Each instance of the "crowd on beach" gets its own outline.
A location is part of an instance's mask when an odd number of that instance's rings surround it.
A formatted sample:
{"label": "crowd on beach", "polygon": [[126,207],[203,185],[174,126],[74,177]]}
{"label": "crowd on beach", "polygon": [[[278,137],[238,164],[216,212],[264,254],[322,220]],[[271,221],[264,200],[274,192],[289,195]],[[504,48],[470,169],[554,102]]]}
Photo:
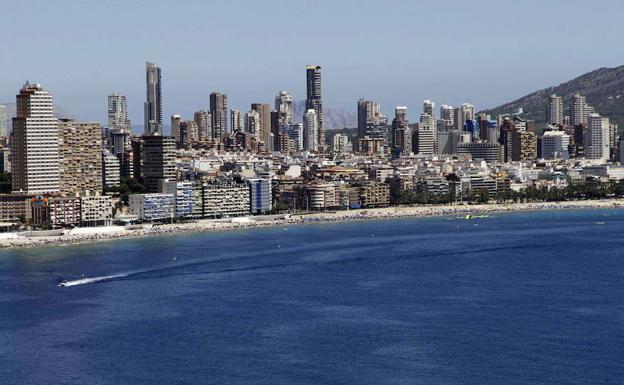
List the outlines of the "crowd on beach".
{"label": "crowd on beach", "polygon": [[184,223],[136,226],[129,227],[117,226],[111,226],[104,228],[82,229],[78,231],[66,230],[61,235],[47,236],[38,236],[34,234],[12,233],[3,235],[0,239],[0,247],[6,248],[13,247],[30,247],[48,245],[63,245],[73,243],[83,243],[124,238],[153,236],[194,232],[225,231],[258,227],[277,226],[290,224],[323,223],[358,220],[412,217],[447,216],[461,216],[471,214],[488,214],[506,212],[541,210],[605,208],[624,208],[624,200],[611,200],[604,200],[496,204],[462,205],[403,206],[327,212],[309,213],[298,215],[289,215],[273,216],[269,218],[262,217],[236,218],[225,220],[201,220]]}

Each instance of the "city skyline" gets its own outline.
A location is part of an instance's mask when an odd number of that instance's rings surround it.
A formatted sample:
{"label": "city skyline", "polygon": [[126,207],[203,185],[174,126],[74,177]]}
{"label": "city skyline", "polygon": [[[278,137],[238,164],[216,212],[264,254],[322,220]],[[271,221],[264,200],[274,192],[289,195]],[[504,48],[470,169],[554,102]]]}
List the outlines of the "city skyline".
{"label": "city skyline", "polygon": [[[257,19],[235,28],[214,16],[205,5],[193,1],[180,6],[180,13],[189,16],[187,21],[174,30],[149,25],[150,16],[159,20],[168,15],[168,8],[157,2],[153,7],[122,3],[126,12],[116,18],[102,17],[113,11],[103,4],[78,5],[35,3],[42,12],[33,15],[32,32],[18,35],[6,43],[5,55],[0,56],[4,71],[0,78],[0,103],[11,103],[14,92],[26,79],[44,84],[55,96],[58,105],[80,119],[106,123],[106,96],[116,91],[127,96],[129,119],[138,125],[143,121],[144,61],[153,61],[163,68],[163,120],[175,113],[190,118],[194,111],[207,110],[210,92],[220,92],[229,96],[229,109],[246,110],[251,102],[271,103],[277,91],[286,90],[298,101],[306,98],[301,69],[311,63],[323,66],[323,101],[326,108],[338,108],[354,112],[358,98],[370,98],[379,103],[384,114],[390,116],[397,105],[406,105],[414,117],[419,115],[422,100],[430,99],[439,104],[459,105],[467,100],[479,109],[497,106],[533,90],[553,85],[598,67],[615,66],[624,63],[622,55],[609,47],[617,46],[617,10],[623,8],[619,2],[608,2],[612,12],[604,13],[600,24],[595,24],[573,3],[541,5],[536,13],[529,4],[513,8],[513,17],[509,16],[509,3],[482,1],[467,5],[451,2],[442,14],[424,5],[385,1],[377,3],[339,4],[320,3],[318,9],[298,3],[275,2],[262,6],[245,2],[228,5],[211,5],[223,13],[245,8],[244,19],[258,14]],[[71,20],[75,24],[65,30],[48,32],[43,38],[39,32],[46,24],[37,22],[40,13],[61,23]],[[202,40],[217,33],[228,39],[210,39],[210,48],[222,52],[217,61],[196,49]],[[106,40],[103,32],[111,28],[126,31],[133,39]],[[277,6],[282,6],[283,16],[279,23],[260,23]],[[9,15],[18,14],[33,4],[18,3],[5,5]],[[324,15],[325,25],[310,36],[306,32],[319,15]],[[437,43],[428,46],[428,60],[423,60],[418,49],[420,42],[429,39]],[[17,25],[10,17],[0,28],[5,36]],[[587,55],[577,46],[592,46],[598,55]],[[527,59],[502,61],[503,57],[511,54]],[[359,23],[373,23],[377,28],[356,28]],[[36,59],[37,54],[46,56],[46,66]],[[486,85],[486,92],[474,92],[479,85]],[[74,28],[86,31],[81,34],[70,33]],[[80,55],[65,55],[73,48]],[[393,55],[401,48],[402,56]],[[94,28],[82,28],[90,23]]]}

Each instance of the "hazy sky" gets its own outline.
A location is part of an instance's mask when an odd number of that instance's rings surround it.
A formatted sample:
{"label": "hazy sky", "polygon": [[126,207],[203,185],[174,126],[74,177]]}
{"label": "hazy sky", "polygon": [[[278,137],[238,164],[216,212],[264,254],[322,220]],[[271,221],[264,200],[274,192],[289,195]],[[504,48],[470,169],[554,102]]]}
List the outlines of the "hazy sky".
{"label": "hazy sky", "polygon": [[163,67],[164,121],[175,112],[191,119],[193,111],[207,108],[210,91],[226,92],[232,108],[248,110],[250,102],[272,102],[278,90],[286,89],[297,99],[305,98],[305,64],[320,64],[323,68],[323,95],[326,106],[355,110],[356,100],[361,97],[376,99],[389,116],[396,105],[408,105],[412,121],[420,114],[422,99],[433,99],[437,105],[471,102],[479,109],[494,106],[546,86],[555,85],[595,68],[624,65],[623,23],[624,1],[513,1],[509,0],[457,1],[337,1],[233,1],[138,1],[2,0],[0,31],[0,102],[14,102],[16,93],[26,80],[41,83],[55,95],[55,103],[81,118],[106,122],[107,94],[118,90],[129,97],[130,120],[142,125],[145,94],[145,60],[154,61]]}

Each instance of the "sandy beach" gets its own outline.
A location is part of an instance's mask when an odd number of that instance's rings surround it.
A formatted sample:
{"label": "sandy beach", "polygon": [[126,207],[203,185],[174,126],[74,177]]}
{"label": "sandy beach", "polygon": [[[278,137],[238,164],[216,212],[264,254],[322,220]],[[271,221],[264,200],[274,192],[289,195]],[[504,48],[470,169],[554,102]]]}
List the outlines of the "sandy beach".
{"label": "sandy beach", "polygon": [[45,232],[0,233],[0,248],[34,247],[46,245],[62,245],[138,237],[144,237],[192,232],[230,231],[257,227],[278,226],[297,224],[338,222],[354,220],[363,220],[397,218],[443,216],[463,216],[469,214],[487,214],[544,210],[584,209],[601,208],[624,208],[624,199],[578,201],[466,205],[395,206],[391,207],[298,214],[242,217],[226,219],[204,219],[182,223],[168,224],[148,224],[130,227],[114,226],[87,228],[76,228],[51,235]]}

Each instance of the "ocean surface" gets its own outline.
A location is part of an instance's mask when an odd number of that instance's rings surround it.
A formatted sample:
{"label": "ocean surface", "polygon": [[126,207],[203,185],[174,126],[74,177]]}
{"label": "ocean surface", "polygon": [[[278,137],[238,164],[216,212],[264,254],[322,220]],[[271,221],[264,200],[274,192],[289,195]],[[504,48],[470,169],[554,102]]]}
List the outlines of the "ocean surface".
{"label": "ocean surface", "polygon": [[[499,214],[484,219],[462,220],[445,217],[436,218],[358,221],[339,224],[300,225],[219,233],[187,234],[59,247],[0,251],[0,384],[518,384],[624,384],[624,210],[582,210]],[[58,279],[67,279],[71,287],[57,288]]]}

